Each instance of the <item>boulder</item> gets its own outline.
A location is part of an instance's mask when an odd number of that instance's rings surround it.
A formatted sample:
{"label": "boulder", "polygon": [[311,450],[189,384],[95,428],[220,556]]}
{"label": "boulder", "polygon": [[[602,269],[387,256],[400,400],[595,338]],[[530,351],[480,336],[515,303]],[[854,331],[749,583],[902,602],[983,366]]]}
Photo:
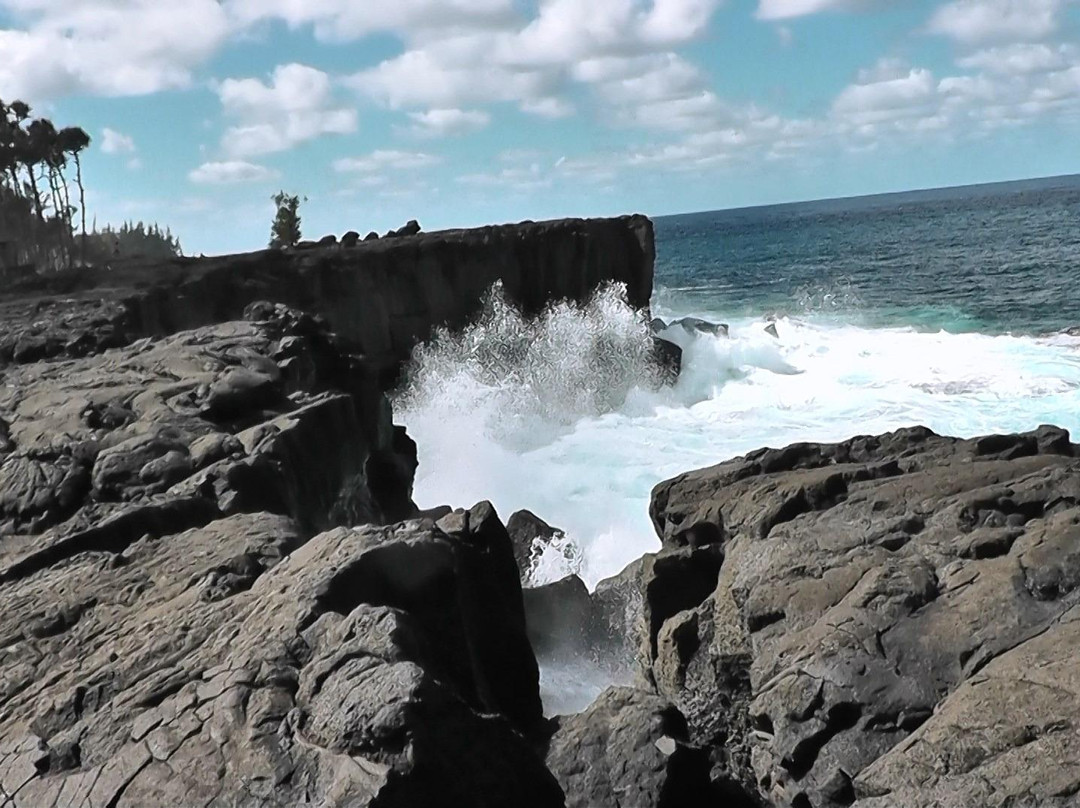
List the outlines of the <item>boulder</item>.
{"label": "boulder", "polygon": [[356,244],[360,242],[361,238],[359,233],[355,231],[347,231],[342,237],[340,242],[342,246],[348,248],[356,246]]}
{"label": "boulder", "polygon": [[577,575],[571,575],[559,581],[541,586],[525,588],[523,594],[527,631],[531,645],[538,657],[543,660],[572,658],[594,648],[607,638],[598,635],[597,613],[589,592],[583,581]]}
{"label": "boulder", "polygon": [[558,719],[556,728],[548,745],[546,763],[565,791],[567,808],[691,808],[718,804],[710,786],[708,757],[688,744],[685,721],[675,708],[654,694],[628,688],[609,688],[583,713]]}
{"label": "boulder", "polygon": [[525,581],[536,558],[544,546],[553,540],[564,535],[562,531],[550,525],[528,510],[520,510],[512,514],[507,521],[506,528],[510,536],[516,561],[522,581]]}
{"label": "boulder", "polygon": [[671,322],[667,327],[672,328],[678,327],[690,334],[701,333],[717,336],[727,336],[729,329],[728,324],[718,323],[714,323],[695,317],[685,317]]}
{"label": "boulder", "polygon": [[652,360],[657,373],[657,380],[662,384],[671,385],[676,382],[681,371],[683,350],[677,343],[655,336],[652,340]]}

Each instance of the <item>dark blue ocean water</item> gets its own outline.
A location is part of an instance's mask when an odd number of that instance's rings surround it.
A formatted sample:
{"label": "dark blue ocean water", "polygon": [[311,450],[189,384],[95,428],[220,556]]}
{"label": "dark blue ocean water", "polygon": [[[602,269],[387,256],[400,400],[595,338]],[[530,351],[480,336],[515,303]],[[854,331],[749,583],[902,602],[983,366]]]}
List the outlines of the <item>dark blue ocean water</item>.
{"label": "dark blue ocean water", "polygon": [[657,240],[656,304],[659,309],[727,317],[829,315],[866,326],[905,326],[954,332],[1044,334],[1080,324],[1080,180],[1079,176],[661,217],[655,220]]}

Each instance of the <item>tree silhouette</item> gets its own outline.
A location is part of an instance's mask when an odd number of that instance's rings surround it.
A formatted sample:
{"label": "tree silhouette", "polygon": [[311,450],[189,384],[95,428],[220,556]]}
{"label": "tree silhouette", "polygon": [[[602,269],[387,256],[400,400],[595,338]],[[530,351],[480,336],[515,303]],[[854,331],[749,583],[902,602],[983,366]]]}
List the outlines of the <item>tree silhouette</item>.
{"label": "tree silhouette", "polygon": [[[49,119],[32,117],[30,106],[20,100],[5,104],[0,100],[0,241],[5,248],[0,261],[18,264],[29,262],[44,268],[58,268],[70,265],[75,241],[73,221],[76,212],[81,212],[83,241],[86,237],[85,190],[83,186],[80,153],[90,145],[90,136],[77,126],[58,130]],[[78,209],[71,204],[71,195],[65,173],[70,157],[75,161],[80,195]]]}
{"label": "tree silhouette", "polygon": [[79,208],[81,215],[81,259],[85,261],[85,242],[87,237],[86,222],[85,190],[83,182],[81,160],[81,152],[88,148],[91,141],[89,135],[79,127],[68,127],[61,130],[58,135],[61,151],[72,154],[76,167],[76,180],[79,191]]}
{"label": "tree silhouette", "polygon": [[301,237],[301,219],[298,212],[301,199],[298,195],[290,195],[280,191],[272,197],[276,207],[276,214],[271,229],[270,248],[277,248],[293,246],[299,242]]}

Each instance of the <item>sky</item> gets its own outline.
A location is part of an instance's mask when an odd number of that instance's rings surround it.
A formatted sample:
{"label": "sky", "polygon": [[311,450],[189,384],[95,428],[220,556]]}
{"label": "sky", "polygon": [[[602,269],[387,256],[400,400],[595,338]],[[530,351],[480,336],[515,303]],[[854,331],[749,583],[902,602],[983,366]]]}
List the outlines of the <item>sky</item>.
{"label": "sky", "polygon": [[90,217],[99,224],[141,220],[171,227],[189,254],[233,252],[265,247],[278,189],[301,195],[304,237],[390,229],[416,218],[426,230],[509,221],[642,212],[655,215],[1080,172],[1080,0],[176,0],[0,0],[0,100],[23,99],[59,126],[81,125],[94,140],[84,163]]}

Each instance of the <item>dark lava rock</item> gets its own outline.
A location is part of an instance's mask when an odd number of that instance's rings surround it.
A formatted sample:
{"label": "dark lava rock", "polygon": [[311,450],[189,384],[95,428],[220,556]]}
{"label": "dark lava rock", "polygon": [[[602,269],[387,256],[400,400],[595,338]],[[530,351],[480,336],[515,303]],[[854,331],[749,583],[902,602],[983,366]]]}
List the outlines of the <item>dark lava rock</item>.
{"label": "dark lava rock", "polygon": [[681,372],[682,364],[682,348],[674,342],[655,336],[652,341],[652,359],[658,373],[658,381],[662,384],[670,385],[676,382]]}
{"label": "dark lava rock", "polygon": [[547,750],[546,763],[565,790],[567,808],[691,808],[717,805],[709,780],[709,762],[705,753],[688,745],[686,725],[678,710],[654,694],[628,688],[612,688],[605,691],[585,713],[560,718]]}
{"label": "dark lava rock", "polygon": [[[123,551],[124,564],[107,564],[89,552],[7,584],[1,623],[4,709],[0,714],[1,785],[15,807],[63,804],[61,794],[87,795],[69,804],[134,806],[195,804],[289,806],[307,803],[406,806],[430,805],[563,806],[562,790],[522,734],[523,724],[500,715],[502,693],[536,693],[536,667],[517,661],[528,649],[520,624],[516,635],[505,616],[522,608],[501,598],[518,584],[511,564],[499,574],[489,558],[498,533],[487,517],[473,530],[454,537],[415,522],[384,528],[337,529],[307,541],[287,517],[245,513],[160,539],[138,538]],[[22,638],[20,627],[46,620],[51,627]],[[517,715],[533,725],[535,708]],[[62,616],[45,611],[67,602]],[[509,559],[510,547],[504,533],[501,552]]]}
{"label": "dark lava rock", "polygon": [[685,317],[667,324],[669,328],[680,327],[685,331],[689,333],[703,333],[718,336],[727,336],[729,329],[727,324],[712,323],[695,317]]}
{"label": "dark lava rock", "polygon": [[506,528],[510,536],[521,579],[525,580],[530,569],[542,546],[563,535],[562,531],[548,524],[544,520],[527,510],[514,512],[507,521]]}
{"label": "dark lava rock", "polygon": [[360,234],[355,231],[348,231],[341,237],[341,245],[346,248],[355,246],[361,239]]}
{"label": "dark lava rock", "polygon": [[[647,648],[655,688],[686,716],[691,743],[713,747],[714,777],[724,771],[773,806],[861,806],[1065,805],[1080,792],[1080,742],[1070,728],[1080,713],[1080,671],[1073,661],[1080,623],[1080,459],[1063,431],[1046,426],[1033,433],[959,441],[918,428],[836,444],[799,444],[778,450],[762,450],[658,485],[650,512],[666,547],[679,548],[688,534],[707,534],[724,553],[716,588],[697,608],[680,602],[650,619],[656,638]],[[681,576],[692,587],[694,566],[671,570],[673,593]],[[751,777],[741,764],[752,760]]]}
{"label": "dark lava rock", "polygon": [[596,609],[586,585],[577,575],[571,575],[557,582],[524,589],[523,596],[529,640],[538,657],[550,659],[578,656],[583,649],[594,647],[601,639],[597,634],[598,627]]}

